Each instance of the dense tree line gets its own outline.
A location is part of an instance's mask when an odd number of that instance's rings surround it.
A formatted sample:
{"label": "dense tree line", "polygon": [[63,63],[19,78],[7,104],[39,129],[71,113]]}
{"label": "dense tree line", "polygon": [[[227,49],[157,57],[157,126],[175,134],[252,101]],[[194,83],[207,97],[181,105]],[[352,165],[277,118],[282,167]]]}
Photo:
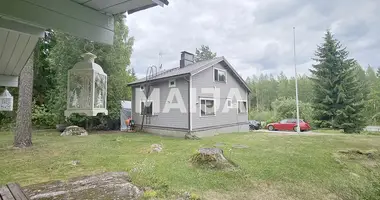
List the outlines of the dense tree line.
{"label": "dense tree line", "polygon": [[[265,74],[255,75],[248,77],[246,81],[249,85],[252,91],[250,98],[250,118],[268,121],[278,120],[273,116],[277,99],[278,100],[291,99],[294,103],[294,109],[295,107],[295,81],[294,77],[286,77],[283,72],[277,76]],[[369,124],[376,125],[380,125],[380,75],[372,66],[367,66],[366,71],[359,67],[360,73],[364,73],[364,79],[361,78],[363,86],[362,91],[368,94],[364,102],[364,108],[362,109],[365,121]],[[313,83],[309,76],[299,74],[298,79],[299,99],[301,103],[311,106],[315,94],[313,87]],[[301,107],[301,115],[303,111]]]}

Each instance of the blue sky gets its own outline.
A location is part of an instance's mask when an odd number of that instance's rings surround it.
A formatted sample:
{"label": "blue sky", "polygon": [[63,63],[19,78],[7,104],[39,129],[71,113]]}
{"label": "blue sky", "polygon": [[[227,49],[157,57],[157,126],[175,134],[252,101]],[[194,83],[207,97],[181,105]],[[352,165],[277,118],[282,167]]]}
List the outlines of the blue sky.
{"label": "blue sky", "polygon": [[195,52],[195,49],[203,44],[208,46],[219,56],[224,56],[244,78],[260,72],[278,74],[282,71],[289,76],[294,75],[293,60],[293,42],[292,27],[296,26],[298,72],[306,75],[313,62],[311,59],[318,44],[322,43],[322,38],[326,29],[330,29],[334,34],[350,52],[350,57],[354,58],[365,68],[369,65],[376,67],[380,67],[380,0],[364,0],[360,1],[350,0],[320,0],[316,1],[294,0],[169,0],[169,5],[163,8],[157,7],[129,15],[126,20],[130,30],[130,36],[135,37],[134,51],[132,55],[131,64],[139,77],[144,76],[147,67],[151,65],[157,65],[159,52],[161,52],[163,68],[169,69],[178,66],[181,51]]}

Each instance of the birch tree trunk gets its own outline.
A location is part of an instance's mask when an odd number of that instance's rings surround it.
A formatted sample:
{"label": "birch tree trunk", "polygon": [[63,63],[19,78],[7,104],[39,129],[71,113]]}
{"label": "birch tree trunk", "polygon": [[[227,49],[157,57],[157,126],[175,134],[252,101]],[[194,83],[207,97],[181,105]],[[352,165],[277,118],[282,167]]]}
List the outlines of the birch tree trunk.
{"label": "birch tree trunk", "polygon": [[16,131],[14,141],[14,147],[24,148],[32,146],[32,120],[31,122],[32,114],[32,106],[33,84],[33,59],[34,57],[32,53],[29,59],[21,73],[19,79],[19,92],[18,107],[16,121]]}

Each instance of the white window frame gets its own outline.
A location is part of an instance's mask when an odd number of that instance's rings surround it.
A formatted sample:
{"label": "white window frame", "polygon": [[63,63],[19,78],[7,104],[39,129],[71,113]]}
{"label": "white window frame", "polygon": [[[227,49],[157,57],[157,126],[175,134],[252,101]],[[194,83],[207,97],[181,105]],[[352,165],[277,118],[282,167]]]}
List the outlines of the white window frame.
{"label": "white window frame", "polygon": [[[227,98],[226,103],[227,101],[227,108],[233,108],[232,99],[231,98]],[[230,102],[230,106],[229,104]]]}
{"label": "white window frame", "polygon": [[152,100],[140,100],[140,113],[141,117],[143,114],[143,110],[141,109],[143,109],[141,105],[141,103],[144,103],[144,107],[145,106],[145,102],[151,102],[152,104],[152,115],[154,115],[154,101]]}
{"label": "white window frame", "polygon": [[[248,113],[248,105],[247,107],[248,103],[247,105],[247,100],[237,100],[237,105],[236,110],[237,108],[237,114],[244,114]],[[239,112],[239,107],[240,103],[238,102],[245,102],[246,104],[245,108],[246,106],[246,108],[245,112]]]}
{"label": "white window frame", "polygon": [[[200,110],[199,111],[199,115],[200,117],[205,117],[216,116],[216,110],[215,101],[216,103],[215,99],[211,98],[200,98],[199,102],[199,106]],[[213,106],[214,104],[213,108],[214,106],[214,115],[204,115],[202,116],[202,100],[211,100],[214,102]],[[205,103],[206,105],[206,102]]]}
{"label": "white window frame", "polygon": [[[168,84],[170,89],[171,88],[177,87],[176,86],[176,79],[173,79],[169,80]],[[171,82],[174,82],[174,85],[171,85]]]}
{"label": "white window frame", "polygon": [[[227,83],[227,71],[224,69],[217,68],[213,68],[213,81],[216,82],[223,83]],[[215,70],[217,70],[219,74],[219,71],[221,71],[225,73],[225,82],[217,80],[215,80]],[[219,80],[219,76],[218,74],[218,78]]]}

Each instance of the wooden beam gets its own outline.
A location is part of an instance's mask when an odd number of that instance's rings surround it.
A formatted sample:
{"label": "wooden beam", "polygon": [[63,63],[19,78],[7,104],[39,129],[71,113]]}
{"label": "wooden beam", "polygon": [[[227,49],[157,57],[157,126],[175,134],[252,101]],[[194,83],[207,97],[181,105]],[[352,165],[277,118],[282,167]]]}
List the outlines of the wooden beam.
{"label": "wooden beam", "polygon": [[24,193],[21,189],[19,185],[15,183],[11,183],[7,184],[7,186],[11,192],[13,196],[17,200],[29,200],[29,199]]}
{"label": "wooden beam", "polygon": [[11,87],[18,87],[18,76],[14,76],[0,75],[0,86]]}
{"label": "wooden beam", "polygon": [[3,28],[11,30],[18,32],[25,33],[32,35],[34,35],[40,37],[44,37],[44,29],[17,22],[12,20],[10,20],[3,18],[2,19],[0,15],[0,28]]}
{"label": "wooden beam", "polygon": [[28,25],[46,29],[50,28],[59,30],[75,36],[84,38],[101,43],[112,44],[113,42],[114,27],[113,16],[109,16],[87,7],[72,1],[64,0],[55,1],[49,0],[2,0],[0,8],[0,17],[10,20],[14,20]]}
{"label": "wooden beam", "polygon": [[9,190],[7,186],[1,186],[0,184],[0,199],[5,200],[14,200],[13,196]]}

